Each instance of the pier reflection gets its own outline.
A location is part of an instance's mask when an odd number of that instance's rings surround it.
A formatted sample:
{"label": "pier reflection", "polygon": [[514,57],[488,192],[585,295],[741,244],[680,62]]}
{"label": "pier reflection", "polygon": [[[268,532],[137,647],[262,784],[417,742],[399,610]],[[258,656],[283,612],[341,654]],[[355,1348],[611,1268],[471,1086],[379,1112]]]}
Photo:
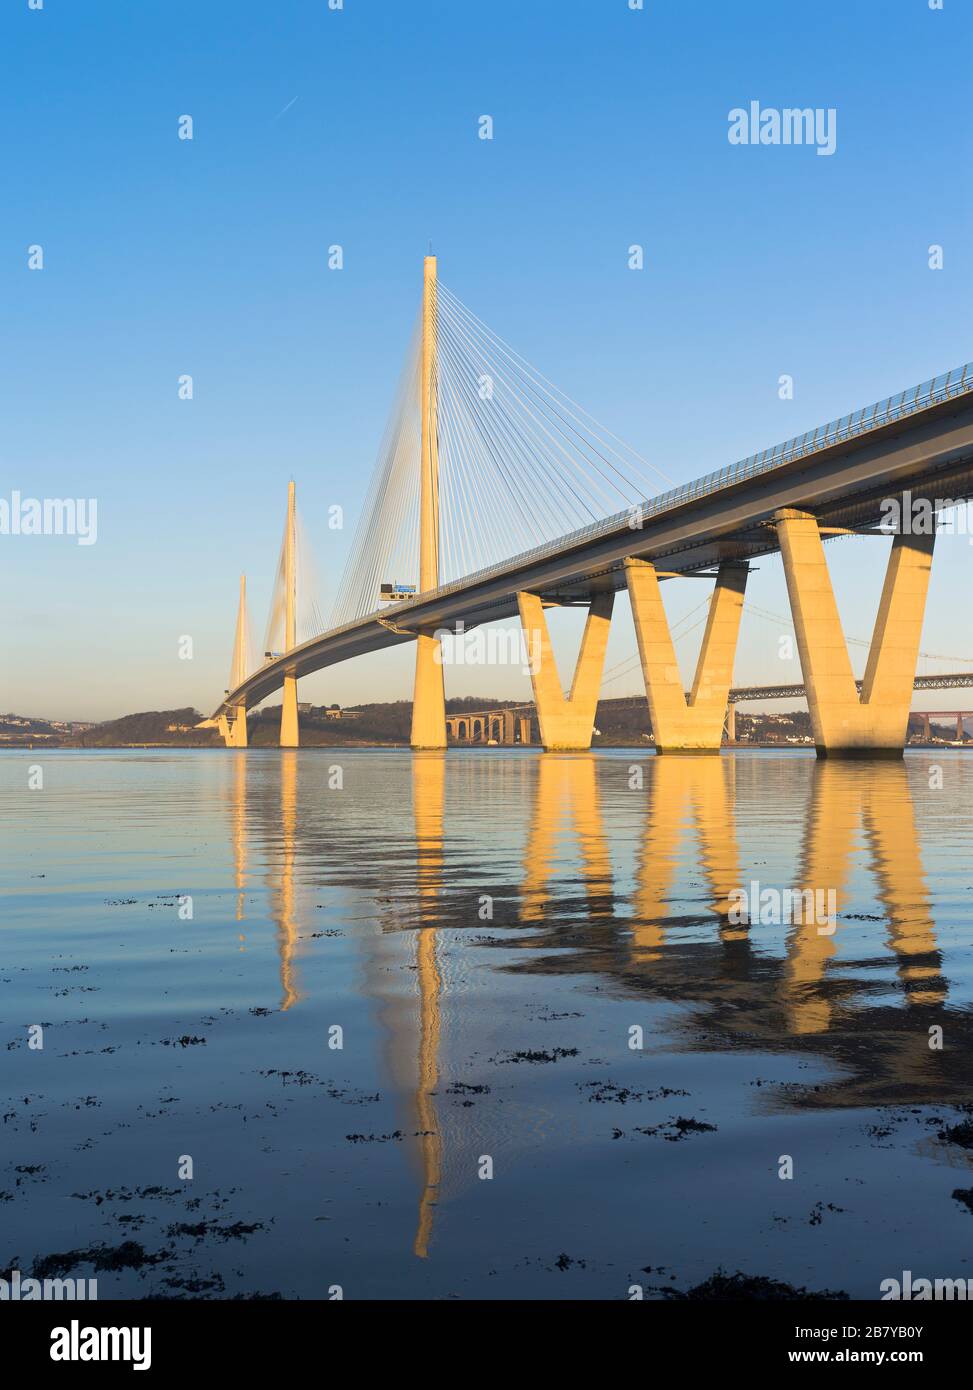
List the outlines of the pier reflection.
{"label": "pier reflection", "polygon": [[415,1106],[422,1171],[422,1184],[414,1253],[421,1258],[427,1258],[442,1171],[442,1142],[435,1098],[440,1073],[439,1054],[441,1039],[440,1001],[442,982],[437,954],[437,908],[442,889],[443,859],[443,826],[445,791],[445,753],[429,752],[414,755],[412,770],[418,904],[418,921],[415,936],[415,957],[419,997],[417,1078]]}
{"label": "pier reflection", "polygon": [[236,923],[244,923],[246,899],[250,876],[249,863],[257,833],[256,820],[267,833],[264,869],[269,915],[275,925],[280,986],[280,1008],[286,1012],[302,998],[297,985],[295,959],[299,941],[299,930],[295,881],[301,835],[297,754],[293,751],[280,752],[278,776],[268,780],[265,769],[251,769],[247,754],[234,755],[228,793],[228,817],[233,866]]}
{"label": "pier reflection", "polygon": [[299,929],[295,905],[295,868],[297,853],[298,815],[298,753],[293,750],[282,750],[280,754],[280,819],[281,849],[272,884],[271,909],[277,927],[282,1011],[291,1009],[301,998],[296,981],[295,959],[299,938]]}
{"label": "pier reflection", "polygon": [[904,763],[878,762],[866,770],[852,762],[821,760],[814,765],[813,784],[806,824],[801,886],[814,894],[833,893],[838,918],[831,933],[814,920],[794,925],[789,934],[782,990],[790,1031],[802,1034],[823,1033],[831,1026],[835,997],[827,988],[827,974],[843,936],[853,930],[853,919],[842,920],[853,861],[859,854],[874,874],[888,923],[887,944],[895,956],[906,1003],[913,1006],[942,1004],[947,996],[923,870],[912,796]]}
{"label": "pier reflection", "polygon": [[237,896],[236,900],[235,919],[238,923],[244,920],[245,912],[244,908],[247,877],[247,784],[248,766],[246,757],[237,757],[234,762],[231,784],[230,807],[230,821],[234,868],[234,883]]}
{"label": "pier reflection", "polygon": [[[527,854],[521,920],[537,929],[516,968],[530,974],[605,973],[626,989],[694,1006],[677,1024],[682,1046],[709,1051],[731,1047],[787,1052],[812,1050],[841,1064],[842,1075],[801,1102],[818,1106],[966,1099],[968,1087],[959,1052],[930,1049],[928,1027],[941,1022],[948,997],[906,763],[803,761],[803,772],[745,763],[735,758],[662,758],[646,760],[640,837],[628,919],[619,910],[608,924],[600,911],[589,912],[587,933],[575,923],[568,942],[558,924],[561,904],[539,893],[548,871]],[[753,782],[740,786],[740,776],[760,777],[772,797],[776,778],[786,779],[787,796],[800,816],[799,779],[808,787],[794,867],[776,890],[809,891],[836,906],[833,929],[818,919],[786,921],[732,920],[730,896],[763,876],[766,846],[748,863],[739,843],[740,793],[753,796]],[[556,816],[560,822],[579,818],[585,829],[574,872],[589,903],[624,902],[606,870],[608,834],[600,819],[604,797],[593,789],[592,757],[574,759],[570,775],[548,773],[546,781],[557,788]],[[544,854],[550,846],[553,797],[537,795],[528,843]],[[885,924],[876,956],[876,914],[851,911],[852,901],[862,896],[862,877],[872,876]],[[950,1014],[951,1035],[973,1044],[973,1027],[966,1012]],[[886,962],[893,966],[900,999],[890,1001]],[[696,873],[705,885],[703,899],[684,885]]]}
{"label": "pier reflection", "polygon": [[700,863],[711,896],[707,908],[718,924],[722,941],[746,941],[748,927],[729,923],[730,894],[741,885],[738,847],[733,812],[736,763],[732,758],[661,756],[649,764],[649,793],[633,898],[633,920],[630,952],[633,965],[637,968],[658,959],[666,940],[667,924],[672,915],[670,896],[681,844],[687,830],[695,831]]}
{"label": "pier reflection", "polygon": [[[961,1007],[949,1012],[949,1048],[930,1049],[929,1028],[943,1023],[948,992],[907,763],[739,757],[645,757],[635,764],[590,753],[511,758],[508,773],[495,761],[424,752],[402,761],[398,806],[411,795],[411,816],[390,815],[385,794],[356,802],[350,822],[343,802],[327,799],[316,764],[286,750],[276,763],[249,767],[246,755],[235,760],[228,791],[236,920],[242,921],[253,856],[254,816],[262,830],[270,916],[276,928],[282,1012],[304,999],[296,964],[300,937],[296,881],[315,874],[367,901],[373,924],[357,938],[364,992],[377,1003],[387,1075],[398,1096],[419,1187],[412,1253],[429,1259],[438,1205],[475,1175],[475,1158],[508,1115],[484,1092],[474,1108],[448,1103],[443,1088],[456,1079],[463,1032],[484,1023],[458,963],[471,948],[509,974],[577,976],[583,992],[595,977],[600,998],[644,996],[680,1006],[667,1014],[663,1045],[673,1051],[791,1053],[832,1063],[826,1082],[762,1093],[763,1104],[820,1108],[965,1101],[969,1093],[964,1058],[973,1041],[973,1021]],[[734,899],[756,881],[766,887],[834,897],[833,931],[818,920],[736,920]],[[487,936],[478,910],[485,885],[496,898],[498,916]],[[484,829],[488,807],[508,807],[492,826],[506,838],[500,848]]]}
{"label": "pier reflection", "polygon": [[[596,762],[590,754],[547,754],[538,760],[529,831],[526,837],[520,919],[525,924],[544,920],[553,891],[550,883],[559,864],[566,860],[565,845],[569,827],[573,830],[579,849],[581,879],[584,886],[588,911],[594,919],[612,917],[612,868],[601,811]],[[575,904],[565,900],[563,884],[558,891],[557,911],[563,915]]]}

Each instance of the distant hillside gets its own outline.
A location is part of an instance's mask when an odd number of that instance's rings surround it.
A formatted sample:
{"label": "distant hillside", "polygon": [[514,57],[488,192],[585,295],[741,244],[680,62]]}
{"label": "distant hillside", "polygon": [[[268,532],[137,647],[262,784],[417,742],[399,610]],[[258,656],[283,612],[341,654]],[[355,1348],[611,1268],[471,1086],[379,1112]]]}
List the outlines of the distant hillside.
{"label": "distant hillside", "polygon": [[[68,721],[51,721],[12,714],[0,715],[0,746],[55,746],[97,748],[142,746],[223,747],[223,742],[216,729],[199,730],[194,727],[204,716],[189,707],[173,710],[140,712],[92,726]],[[402,701],[366,704],[339,710],[337,706],[302,706],[300,714],[301,746],[409,745],[412,702]],[[596,714],[593,747],[644,747],[650,741],[651,729],[647,703],[643,696],[600,701]],[[784,714],[736,713],[737,742],[803,743],[811,740],[810,718],[806,709]],[[277,747],[279,738],[280,705],[248,713],[248,736],[251,747]],[[448,714],[510,707],[510,702],[481,697],[446,700]],[[954,737],[953,724],[943,728],[934,727],[936,737],[948,741]],[[921,721],[913,715],[909,734],[921,737]],[[538,737],[536,718],[531,707],[534,737]]]}
{"label": "distant hillside", "polygon": [[18,746],[37,743],[49,743],[58,744],[90,727],[90,724],[79,722],[51,720],[9,712],[0,716],[0,745]]}
{"label": "distant hillside", "polygon": [[98,724],[65,742],[79,747],[105,747],[150,744],[180,746],[221,746],[222,742],[216,730],[195,730],[193,726],[204,717],[191,707],[176,710],[135,713],[118,719]]}
{"label": "distant hillside", "polygon": [[52,735],[57,732],[51,722],[46,720],[8,713],[0,716],[0,737],[25,737],[32,734],[43,735]]}
{"label": "distant hillside", "polygon": [[[57,746],[96,748],[142,746],[223,747],[218,731],[195,729],[204,715],[188,707],[172,710],[139,712],[91,726],[8,715],[0,717],[0,743],[15,744],[37,741]],[[411,722],[411,701],[364,704],[339,712],[336,707],[314,706],[300,710],[301,746],[409,745]],[[645,698],[628,698],[600,701],[596,716],[593,746],[646,746],[652,729]],[[809,722],[805,711],[788,716],[738,716],[737,729],[740,740],[808,736]],[[279,737],[281,706],[275,705],[248,713],[248,739],[251,747],[276,747]],[[511,702],[482,697],[447,699],[447,713],[454,714],[508,707]],[[534,737],[538,733],[534,717]]]}
{"label": "distant hillside", "polygon": [[[389,703],[355,706],[355,718],[328,718],[325,705],[313,707],[308,711],[302,710],[299,717],[301,746],[373,744],[408,744],[411,726],[411,701]],[[276,746],[279,740],[281,707],[276,704],[248,716],[248,738],[251,746]]]}

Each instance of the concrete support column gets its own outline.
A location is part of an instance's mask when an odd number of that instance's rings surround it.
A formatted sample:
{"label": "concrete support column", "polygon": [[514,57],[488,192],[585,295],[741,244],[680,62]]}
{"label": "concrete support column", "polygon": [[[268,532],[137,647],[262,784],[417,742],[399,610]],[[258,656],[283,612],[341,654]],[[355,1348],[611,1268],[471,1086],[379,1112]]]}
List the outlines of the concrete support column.
{"label": "concrete support column", "polygon": [[431,633],[420,633],[417,637],[416,661],[411,732],[411,746],[415,749],[440,749],[446,747],[444,675],[441,660],[439,639]]}
{"label": "concrete support column", "polygon": [[[296,646],[296,523],[295,485],[292,479],[288,487],[288,504],[284,551],[285,609],[285,650],[289,652]],[[299,747],[299,730],[297,702],[297,676],[285,675],[283,687],[280,736],[280,747],[285,748]]]}
{"label": "concrete support column", "polygon": [[227,714],[220,715],[217,722],[220,734],[224,737],[225,747],[244,748],[248,747],[248,736],[246,712],[246,706],[232,706]]}
{"label": "concrete support column", "polygon": [[654,564],[626,557],[624,563],[656,749],[660,753],[718,753],[722,738],[748,571],[746,565],[725,560],[720,565],[689,700],[685,694]]}
{"label": "concrete support column", "polygon": [[586,750],[590,747],[614,600],[614,592],[599,593],[592,599],[582,639],[570,695],[564,696],[551,644],[541,598],[533,593],[519,592],[518,604],[530,661],[531,677],[542,743],[548,751]]}
{"label": "concrete support column", "polygon": [[531,718],[528,716],[519,718],[519,732],[521,745],[529,745],[532,741],[532,737]]}
{"label": "concrete support column", "polygon": [[930,718],[928,714],[923,714],[924,737],[927,742],[931,742],[932,737],[931,724]]}
{"label": "concrete support column", "polygon": [[732,744],[736,742],[736,708],[734,703],[729,703],[727,709],[726,723],[727,737],[727,741]]}
{"label": "concrete support column", "polygon": [[935,535],[897,535],[893,541],[860,698],[858,694],[815,516],[786,508],[775,516],[818,756],[901,756],[905,742]]}
{"label": "concrete support column", "polygon": [[[437,361],[438,327],[437,266],[435,257],[427,256],[424,261],[420,389],[420,591],[427,592],[439,587],[438,384]],[[411,734],[411,744],[414,749],[436,750],[446,747],[444,676],[439,641],[432,629],[418,634]]]}
{"label": "concrete support column", "polygon": [[[245,680],[248,673],[248,625],[245,575],[241,575],[240,580],[238,613],[230,678],[230,689],[227,694],[237,689]],[[227,747],[247,747],[248,742],[247,733],[246,705],[229,705],[225,714],[218,716],[217,725]]]}
{"label": "concrete support column", "polygon": [[280,748],[295,748],[299,746],[299,732],[297,688],[297,678],[293,676],[284,676],[280,734]]}

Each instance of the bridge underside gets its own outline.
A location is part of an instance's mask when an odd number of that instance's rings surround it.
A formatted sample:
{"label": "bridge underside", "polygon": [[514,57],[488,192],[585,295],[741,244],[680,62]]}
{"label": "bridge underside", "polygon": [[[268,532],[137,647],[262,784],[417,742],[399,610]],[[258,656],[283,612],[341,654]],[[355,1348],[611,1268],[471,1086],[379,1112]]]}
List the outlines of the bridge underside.
{"label": "bridge underside", "polygon": [[[884,517],[883,502],[908,490],[914,503],[964,502],[973,497],[973,401],[963,394],[831,446],[744,477],[727,470],[728,482],[679,490],[670,504],[648,503],[642,525],[633,526],[625,514],[510,561],[323,634],[267,664],[230,692],[213,718],[257,704],[283,685],[285,677],[300,677],[363,654],[414,640],[420,631],[474,626],[523,614],[525,594],[543,604],[602,609],[613,593],[631,583],[631,560],[650,562],[657,578],[712,577],[733,564],[740,568],[782,549],[781,531],[798,535],[799,525],[782,525],[783,515],[807,517],[819,542],[842,534],[875,533]],[[792,578],[801,564],[807,569],[807,527],[784,557],[796,617],[800,606]],[[811,634],[801,655],[812,700],[822,695],[824,686],[807,673],[816,640]],[[899,580],[898,615],[905,613],[902,596],[913,579]],[[907,606],[912,626],[922,607]]]}

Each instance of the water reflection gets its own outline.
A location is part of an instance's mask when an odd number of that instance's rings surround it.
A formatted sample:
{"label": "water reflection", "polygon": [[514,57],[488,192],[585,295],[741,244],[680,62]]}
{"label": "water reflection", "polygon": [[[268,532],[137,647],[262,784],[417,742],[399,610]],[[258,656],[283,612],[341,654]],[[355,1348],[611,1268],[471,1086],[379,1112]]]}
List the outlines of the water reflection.
{"label": "water reflection", "polygon": [[649,789],[633,904],[633,920],[630,952],[633,970],[657,960],[666,940],[666,924],[672,912],[669,897],[682,839],[688,825],[695,830],[702,868],[710,889],[711,899],[708,907],[719,923],[720,936],[725,942],[747,940],[747,926],[729,924],[729,895],[742,884],[733,815],[733,802],[736,764],[732,758],[662,756],[649,765]]}
{"label": "water reflection", "polygon": [[[524,924],[544,920],[551,899],[550,882],[556,863],[563,858],[563,836],[566,825],[571,825],[577,838],[589,913],[595,920],[612,916],[612,876],[610,855],[602,821],[595,759],[590,755],[551,754],[538,761],[529,833],[526,838],[520,918]],[[567,908],[562,891],[559,895],[558,911],[563,914]]]}
{"label": "water reflection", "polygon": [[295,907],[295,870],[298,828],[298,753],[293,750],[282,750],[280,754],[280,827],[281,845],[276,874],[271,869],[271,913],[277,925],[281,991],[281,1009],[286,1012],[301,999],[296,983],[295,959],[299,938],[299,927]]}
{"label": "water reflection", "polygon": [[[0,869],[4,955],[6,1168],[0,1174],[8,1255],[92,1249],[135,1229],[149,1265],[112,1272],[112,1294],[318,1297],[332,1278],[356,1297],[620,1298],[649,1265],[686,1290],[722,1267],[872,1298],[890,1270],[961,1271],[969,1255],[970,1057],[973,1046],[973,760],[967,751],[909,752],[901,765],[859,765],[749,750],[709,759],[654,758],[649,749],[547,757],[529,749],[460,750],[418,758],[398,749],[342,749],[343,788],[330,751],[255,749],[223,754],[176,750],[50,753],[52,796],[27,791],[20,754],[0,759],[0,803],[13,830]],[[754,880],[776,890],[834,889],[835,932],[759,914],[737,921],[734,898]],[[141,1195],[165,1135],[196,1134],[210,1176],[195,1194]],[[37,1063],[16,1023],[47,1018],[57,1062],[37,1093]],[[799,1153],[797,1182],[779,1183],[771,1160]],[[497,1182],[478,1181],[478,1158],[493,1155]],[[194,894],[195,920],[176,910],[186,888]],[[210,1237],[195,1235],[202,1201]]]}
{"label": "water reflection", "polygon": [[[866,861],[877,879],[879,895],[888,919],[887,945],[897,958],[897,971],[904,988],[906,1002],[913,1006],[942,1004],[946,995],[923,870],[911,791],[904,763],[878,763],[863,776],[862,768],[849,762],[817,761],[806,825],[802,875],[804,885],[813,891],[825,888],[835,892],[839,916],[845,904],[852,861],[862,835]],[[812,921],[794,927],[788,940],[782,994],[786,1006],[790,1031],[801,1034],[824,1033],[832,1022],[833,1001],[826,989],[826,972],[839,947],[839,934],[850,928],[839,920],[837,933],[827,934]]]}
{"label": "water reflection", "polygon": [[[972,1039],[968,1012],[953,1010],[948,1052],[930,1050],[927,1029],[941,1022],[947,991],[907,765],[746,757],[613,759],[593,754],[467,758],[428,753],[393,761],[391,786],[373,807],[350,799],[322,812],[319,776],[304,763],[318,799],[300,805],[299,752],[286,750],[279,757],[279,799],[273,777],[260,779],[259,813],[279,831],[266,834],[266,875],[278,947],[282,1012],[304,1001],[295,965],[301,926],[295,884],[298,868],[368,899],[381,929],[360,939],[365,994],[377,1002],[385,1036],[385,1068],[413,1122],[419,1190],[413,1254],[428,1260],[446,1171],[470,1175],[472,1147],[502,1116],[488,1097],[472,1111],[443,1113],[441,1086],[455,1076],[457,1038],[446,1034],[444,1010],[454,952],[466,949],[451,929],[481,925],[476,908],[485,883],[508,909],[478,949],[503,953],[496,966],[516,976],[597,975],[613,987],[607,997],[649,996],[681,1005],[665,1045],[686,1052],[813,1052],[838,1064],[831,1080],[809,1092],[780,1092],[773,1104],[821,1107],[966,1099],[967,1083],[962,1058]],[[821,931],[819,922],[736,922],[730,909],[734,893],[757,878],[775,887],[835,891],[837,930]],[[234,759],[230,816],[238,922],[242,919],[248,868],[247,756]],[[863,874],[872,877],[882,914],[858,912]],[[454,1000],[462,1029],[484,1027],[469,997]],[[402,945],[409,951],[411,998],[401,997]],[[411,821],[395,813],[411,786]],[[889,962],[899,997],[890,995]]]}
{"label": "water reflection", "polygon": [[231,785],[230,810],[231,833],[234,868],[234,881],[237,896],[235,916],[236,922],[243,922],[245,914],[244,908],[247,874],[247,758],[239,757],[234,760]]}
{"label": "water reflection", "polygon": [[[728,895],[764,873],[758,862],[741,860],[736,827],[740,814],[740,776],[763,779],[760,801],[773,804],[776,769],[752,760],[657,758],[648,761],[641,846],[633,882],[630,920],[616,916],[614,932],[608,935],[594,912],[586,942],[573,933],[571,954],[558,955],[560,929],[536,913],[535,954],[518,968],[531,973],[562,974],[599,970],[630,989],[700,1006],[680,1023],[684,1046],[705,1051],[744,1047],[787,1051],[811,1046],[847,1067],[848,1074],[800,1101],[820,1106],[967,1098],[968,1085],[961,1058],[973,1035],[968,1012],[950,1014],[950,1033],[961,1049],[942,1052],[929,1048],[929,1027],[942,1023],[948,988],[936,934],[907,764],[801,760],[810,789],[804,808],[801,852],[773,878],[775,888],[836,892],[836,929],[821,929],[818,921],[735,926],[728,921]],[[578,758],[570,776],[559,776],[558,818],[583,817],[589,843],[604,844],[605,836],[584,758]],[[600,901],[613,892],[601,859],[581,854],[576,868],[590,895]],[[674,889],[674,878],[689,866],[701,869],[706,882],[705,900]],[[883,915],[849,910],[862,895],[861,872],[873,875]],[[888,1003],[881,954],[894,965],[902,1003]],[[535,866],[525,875],[524,900],[531,903],[544,870]],[[681,848],[689,827],[699,843],[695,860],[687,859]],[[551,827],[531,826],[531,845],[546,846]],[[552,814],[539,796],[535,814]],[[881,938],[871,924],[885,921]]]}
{"label": "water reflection", "polygon": [[442,1141],[434,1097],[439,1080],[439,1052],[441,1037],[440,998],[442,983],[437,955],[436,904],[442,890],[445,777],[445,753],[431,752],[414,755],[412,770],[418,904],[418,926],[415,943],[419,1004],[416,1109],[422,1170],[422,1187],[414,1252],[421,1258],[427,1257],[442,1168]]}

